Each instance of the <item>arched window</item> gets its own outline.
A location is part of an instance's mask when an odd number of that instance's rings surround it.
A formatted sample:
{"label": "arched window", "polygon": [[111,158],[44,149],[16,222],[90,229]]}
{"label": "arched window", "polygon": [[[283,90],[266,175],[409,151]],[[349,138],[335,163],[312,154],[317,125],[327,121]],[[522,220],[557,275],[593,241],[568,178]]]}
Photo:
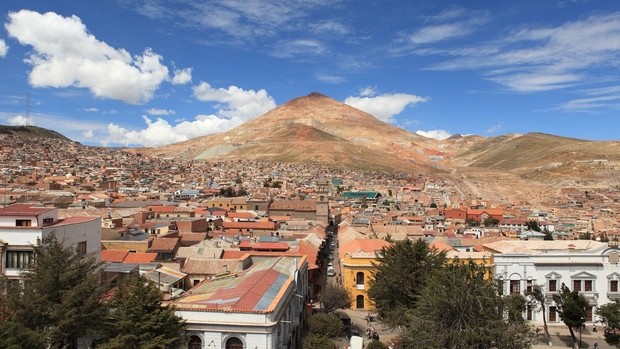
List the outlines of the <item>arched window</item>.
{"label": "arched window", "polygon": [[356,298],[356,308],[359,309],[364,309],[365,306],[364,301],[364,296],[362,295],[358,295]]}
{"label": "arched window", "polygon": [[201,339],[197,336],[191,336],[188,341],[188,349],[202,349],[202,343]]}
{"label": "arched window", "polygon": [[356,275],[356,284],[358,287],[359,289],[359,286],[364,286],[364,273],[362,272],[358,272]]}
{"label": "arched window", "polygon": [[226,341],[225,348],[228,349],[243,349],[243,343],[240,339],[235,337],[231,337]]}

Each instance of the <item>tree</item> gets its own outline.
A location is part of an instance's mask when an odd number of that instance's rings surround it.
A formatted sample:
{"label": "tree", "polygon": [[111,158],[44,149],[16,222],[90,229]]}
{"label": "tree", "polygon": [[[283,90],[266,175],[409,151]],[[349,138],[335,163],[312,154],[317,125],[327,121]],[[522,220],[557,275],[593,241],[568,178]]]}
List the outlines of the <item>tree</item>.
{"label": "tree", "polygon": [[343,309],[350,308],[351,304],[353,301],[352,296],[344,286],[337,284],[328,283],[324,289],[321,293],[321,305],[325,312],[329,313],[333,312],[337,309]]}
{"label": "tree", "polygon": [[530,344],[528,338],[529,329],[524,321],[511,321],[505,317],[506,310],[506,299],[499,294],[495,281],[486,278],[486,269],[471,261],[465,262],[457,260],[440,269],[422,286],[421,295],[415,307],[408,313],[402,337],[404,346],[412,348],[477,348],[522,349],[529,348]]}
{"label": "tree", "polygon": [[601,319],[601,321],[605,326],[607,330],[604,332],[605,340],[608,344],[617,347],[615,348],[620,348],[620,300],[616,299],[613,302],[605,304],[597,308],[596,313]]}
{"label": "tree", "polygon": [[308,318],[308,325],[310,330],[313,334],[332,338],[340,336],[343,334],[345,328],[343,323],[337,315],[333,313],[319,313],[314,314]]}
{"label": "tree", "polygon": [[544,240],[550,241],[554,240],[553,235],[546,227],[544,230]]}
{"label": "tree", "polygon": [[372,340],[366,347],[366,349],[388,349],[388,346],[380,341],[378,340]]}
{"label": "tree", "polygon": [[575,290],[570,291],[566,285],[563,282],[559,293],[553,295],[553,299],[556,304],[558,314],[560,318],[568,327],[574,344],[577,344],[577,339],[573,329],[580,329],[585,322],[586,310],[588,303],[584,295]]}
{"label": "tree", "polygon": [[108,333],[102,344],[96,347],[102,349],[112,349],[167,348],[175,348],[184,343],[184,330],[185,326],[181,318],[176,316],[172,307],[168,306],[161,306],[162,292],[151,282],[140,276],[134,275],[128,277],[120,284],[109,305],[111,310],[106,320],[106,325]]}
{"label": "tree", "polygon": [[522,315],[526,308],[526,301],[524,297],[517,293],[513,293],[515,294],[510,294],[505,298],[508,317],[508,320],[512,322],[523,322],[524,320]]}
{"label": "tree", "polygon": [[538,223],[538,221],[534,220],[529,220],[526,224],[527,229],[539,232],[541,231],[541,229]]}
{"label": "tree", "polygon": [[434,202],[433,202],[428,206],[431,208],[437,208],[437,204]]}
{"label": "tree", "polygon": [[98,263],[93,259],[80,254],[74,247],[67,247],[53,234],[43,239],[41,245],[34,246],[34,258],[37,263],[22,273],[25,286],[20,292],[10,292],[10,301],[5,308],[5,319],[9,323],[3,334],[10,337],[13,330],[18,329],[24,333],[37,333],[44,337],[50,348],[77,348],[79,338],[94,338],[102,332],[102,320],[105,315],[105,308],[101,301],[104,289],[102,286]]}
{"label": "tree", "polygon": [[303,341],[303,349],[338,349],[335,343],[328,338],[327,337],[313,334],[312,334],[305,337]]}
{"label": "tree", "polygon": [[546,296],[543,290],[543,286],[539,285],[533,285],[531,291],[524,293],[528,298],[528,306],[533,306],[538,305],[543,317],[544,330],[547,337],[547,342],[551,344],[551,339],[547,324],[546,315],[546,305],[545,307],[546,300]]}
{"label": "tree", "polygon": [[484,220],[485,227],[486,226],[497,226],[499,224],[499,220],[495,218],[490,217]]}
{"label": "tree", "polygon": [[407,239],[398,241],[388,248],[384,248],[381,253],[383,257],[380,264],[375,265],[376,269],[370,281],[370,286],[368,292],[369,297],[374,301],[375,307],[386,323],[396,326],[401,324],[404,320],[404,314],[410,309],[414,307],[419,298],[421,288],[429,277],[445,264],[445,253],[432,249],[422,240],[411,241]]}

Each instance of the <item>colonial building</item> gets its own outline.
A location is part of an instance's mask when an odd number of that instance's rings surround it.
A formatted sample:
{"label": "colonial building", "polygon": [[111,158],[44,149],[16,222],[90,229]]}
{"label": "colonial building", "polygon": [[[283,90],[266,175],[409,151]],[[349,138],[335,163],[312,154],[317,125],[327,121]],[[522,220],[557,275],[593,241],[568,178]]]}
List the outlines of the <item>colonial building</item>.
{"label": "colonial building", "polygon": [[58,208],[39,207],[29,204],[15,204],[0,208],[0,275],[4,275],[10,280],[19,280],[21,272],[26,268],[31,267],[34,261],[34,246],[40,245],[43,240],[54,234],[65,246],[77,249],[79,253],[99,259],[101,244],[101,217],[71,217],[63,219],[58,219]]}
{"label": "colonial building", "polygon": [[305,324],[305,308],[308,298],[308,263],[305,256],[284,256],[250,255],[243,259],[243,269],[220,274],[205,280],[183,294],[172,302],[176,309],[176,314],[185,320],[189,349],[199,348],[232,349],[250,348],[257,349],[276,349],[299,348],[301,341],[301,331]]}
{"label": "colonial building", "polygon": [[[594,316],[596,308],[613,300],[620,298],[620,264],[620,249],[615,245],[589,240],[520,241],[516,240],[505,240],[484,245],[484,250],[494,253],[494,276],[503,287],[504,294],[521,294],[531,289],[535,285],[541,285],[546,296],[546,318],[550,325],[561,323],[555,303],[551,297],[560,291],[562,283],[572,290],[576,290],[585,296],[588,301],[586,316],[586,322],[594,322],[598,320]],[[543,315],[528,307],[524,317],[528,320],[542,327],[543,323]]]}
{"label": "colonial building", "polygon": [[374,309],[374,305],[370,301],[367,294],[370,284],[369,282],[373,271],[376,269],[375,265],[380,263],[382,257],[381,253],[384,247],[387,248],[392,244],[382,239],[369,239],[355,232],[354,228],[345,228],[342,223],[338,233],[339,276],[343,285],[353,297],[352,309],[366,309],[370,310]]}

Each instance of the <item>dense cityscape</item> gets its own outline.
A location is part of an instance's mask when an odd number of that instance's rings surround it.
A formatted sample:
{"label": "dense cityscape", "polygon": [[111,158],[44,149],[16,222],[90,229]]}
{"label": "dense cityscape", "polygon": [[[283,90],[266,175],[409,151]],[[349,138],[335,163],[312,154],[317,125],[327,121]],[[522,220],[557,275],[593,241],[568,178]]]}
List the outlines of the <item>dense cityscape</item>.
{"label": "dense cityscape", "polygon": [[[305,348],[313,313],[329,307],[332,287],[341,287],[349,296],[347,301],[330,310],[343,322],[342,333],[332,336],[333,345],[354,346],[358,337],[367,343],[380,342],[390,348],[406,347],[400,327],[377,321],[380,313],[370,292],[385,250],[405,241],[420,241],[450,261],[470,261],[484,268],[487,278],[497,281],[500,294],[525,296],[537,285],[544,289],[548,297],[544,308],[528,303],[519,314],[534,333],[529,345],[544,341],[542,328],[549,329],[556,341],[569,333],[552,296],[560,294],[562,284],[586,297],[581,340],[604,342],[600,307],[620,298],[618,271],[620,223],[617,217],[619,191],[610,189],[603,192],[568,190],[556,206],[527,206],[522,203],[497,203],[473,196],[469,189],[439,170],[416,174],[367,172],[311,165],[246,161],[197,162],[155,158],[107,148],[87,147],[66,140],[10,134],[2,137],[2,226],[0,230],[1,272],[10,285],[23,279],[23,270],[33,267],[37,246],[54,234],[65,245],[101,262],[102,277],[109,282],[140,274],[162,291],[162,305],[174,307],[176,315],[184,321],[185,346],[192,349],[210,347]],[[76,347],[88,347],[88,335],[75,342]]]}

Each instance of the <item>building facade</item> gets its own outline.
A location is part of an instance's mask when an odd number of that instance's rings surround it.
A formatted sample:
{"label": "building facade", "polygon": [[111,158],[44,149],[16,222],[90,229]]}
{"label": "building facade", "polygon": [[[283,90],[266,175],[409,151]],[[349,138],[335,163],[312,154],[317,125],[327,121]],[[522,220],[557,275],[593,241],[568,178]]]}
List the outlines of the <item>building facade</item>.
{"label": "building facade", "polygon": [[301,348],[301,331],[305,324],[305,309],[308,298],[308,263],[305,256],[283,256],[251,255],[243,260],[243,270],[219,275],[203,281],[176,299],[172,303],[176,308],[176,314],[185,320],[189,349],[240,349],[244,348],[263,349],[287,349]]}
{"label": "building facade", "polygon": [[[561,323],[553,295],[559,292],[563,283],[571,290],[576,290],[585,296],[588,302],[586,313],[586,323],[592,323],[598,320],[595,315],[596,308],[620,297],[620,250],[617,245],[588,240],[521,241],[509,240],[485,244],[484,249],[494,254],[494,277],[502,285],[504,294],[523,294],[535,285],[541,286],[546,296],[546,320],[551,325]],[[543,315],[534,308],[528,308],[523,317],[537,325],[543,326]]]}
{"label": "building facade", "polygon": [[10,280],[21,280],[21,274],[25,269],[33,266],[34,260],[34,247],[40,245],[47,238],[54,234],[65,246],[77,248],[78,252],[98,260],[101,248],[101,217],[73,217],[62,219],[58,219],[58,208],[38,207],[31,204],[16,204],[0,208],[0,274],[5,276]]}

